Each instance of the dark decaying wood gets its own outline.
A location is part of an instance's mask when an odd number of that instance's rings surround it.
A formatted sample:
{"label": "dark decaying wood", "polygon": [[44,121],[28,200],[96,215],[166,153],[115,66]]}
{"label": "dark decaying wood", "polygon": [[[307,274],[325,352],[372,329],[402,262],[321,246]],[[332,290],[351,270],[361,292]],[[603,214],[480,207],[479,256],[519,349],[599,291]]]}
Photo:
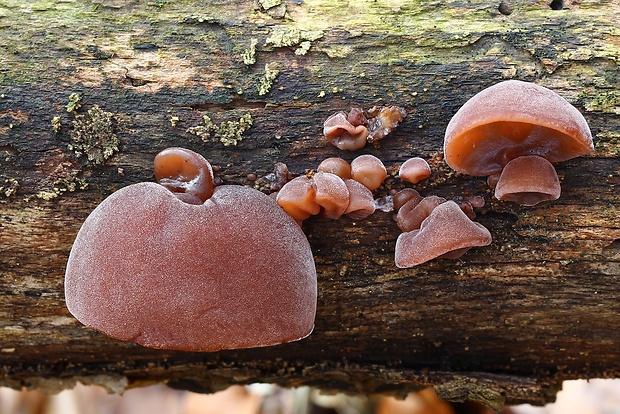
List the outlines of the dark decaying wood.
{"label": "dark decaying wood", "polygon": [[[1,384],[52,391],[71,386],[76,381],[101,384],[114,391],[158,382],[209,393],[234,383],[271,382],[288,386],[311,385],[334,391],[399,394],[434,385],[440,396],[453,400],[475,399],[498,409],[503,402],[550,402],[563,378],[616,377],[620,374],[620,234],[619,91],[620,32],[613,19],[620,11],[618,1],[553,1],[479,1],[361,1],[210,2],[158,1],[149,3],[118,0],[94,2],[0,2],[0,336]],[[423,195],[457,196],[482,195],[488,204],[478,211],[478,220],[491,230],[494,240],[490,247],[472,250],[457,261],[438,260],[404,271],[393,266],[394,245],[399,232],[390,212],[378,212],[365,220],[310,218],[303,226],[315,254],[320,289],[315,332],[303,341],[269,348],[203,354],[153,350],[113,340],[82,326],[65,309],[63,297],[64,268],[73,239],[86,216],[104,197],[127,184],[154,179],[150,165],[155,154],[168,146],[183,146],[203,154],[220,169],[219,178],[226,184],[252,185],[246,174],[257,174],[257,186],[268,192],[267,176],[277,162],[284,162],[295,175],[314,168],[326,157],[372,153],[384,161],[391,175],[375,197],[405,186],[396,177],[399,164],[412,155],[429,159],[434,175],[416,187]],[[452,114],[474,93],[503,79],[529,80],[556,90],[585,114],[597,145],[593,154],[557,165],[563,191],[561,199],[528,209],[493,199],[484,179],[453,173],[442,160],[443,131]],[[336,110],[387,104],[402,105],[410,113],[398,129],[378,146],[346,154],[327,144],[321,136],[322,121]],[[207,114],[215,124],[237,120],[249,113],[254,125],[232,146],[233,133],[213,132],[206,142],[195,132]]]}

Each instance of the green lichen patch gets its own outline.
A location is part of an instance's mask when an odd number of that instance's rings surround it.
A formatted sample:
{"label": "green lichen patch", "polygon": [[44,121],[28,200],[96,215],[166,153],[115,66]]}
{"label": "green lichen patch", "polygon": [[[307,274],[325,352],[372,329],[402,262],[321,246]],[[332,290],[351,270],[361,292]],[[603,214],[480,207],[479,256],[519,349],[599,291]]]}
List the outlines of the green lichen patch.
{"label": "green lichen patch", "polygon": [[58,134],[60,131],[62,125],[60,116],[54,116],[51,121],[52,131],[53,129],[54,134]]}
{"label": "green lichen patch", "polygon": [[250,44],[248,48],[243,51],[242,55],[242,59],[245,65],[249,66],[254,64],[255,62],[256,64],[256,46],[258,42],[259,41],[255,38],[250,39]]}
{"label": "green lichen patch", "polygon": [[20,186],[18,181],[12,178],[8,178],[1,182],[0,183],[0,197],[10,198],[16,195],[18,190]]}
{"label": "green lichen patch", "polygon": [[612,91],[608,93],[603,93],[596,96],[586,103],[585,107],[587,111],[596,111],[605,113],[620,114],[620,93],[616,91]]}
{"label": "green lichen patch", "polygon": [[203,124],[188,128],[186,132],[200,137],[204,142],[208,142],[213,138],[219,141],[225,146],[236,146],[239,142],[243,140],[243,135],[253,124],[253,120],[250,113],[246,113],[237,120],[229,120],[221,122],[219,125],[212,121],[210,116],[206,115],[203,116]]}
{"label": "green lichen patch", "polygon": [[49,201],[59,197],[65,193],[69,192],[69,193],[81,190],[86,190],[88,187],[88,182],[81,178],[77,177],[79,170],[72,170],[64,177],[59,178],[54,181],[51,189],[42,190],[38,192],[35,197],[42,200]]}
{"label": "green lichen patch", "polygon": [[66,107],[67,112],[71,113],[77,111],[82,105],[82,100],[81,96],[77,93],[71,93],[69,97],[69,101]]}
{"label": "green lichen patch", "polygon": [[300,45],[303,42],[311,42],[322,38],[324,34],[322,30],[303,30],[297,27],[277,26],[272,29],[271,35],[265,40],[266,46],[279,47],[288,47]]}
{"label": "green lichen patch", "polygon": [[268,94],[273,84],[278,76],[280,72],[276,69],[272,69],[272,68],[269,64],[265,64],[265,72],[263,76],[259,81],[258,92],[260,96]]}
{"label": "green lichen patch", "polygon": [[76,115],[73,124],[73,128],[70,133],[72,142],[68,145],[68,149],[74,152],[78,158],[86,156],[88,163],[95,165],[102,165],[114,154],[119,151],[119,147],[120,141],[115,132],[115,119],[113,114],[102,110],[99,106],[95,105],[92,109],[88,110],[87,114],[81,115]]}

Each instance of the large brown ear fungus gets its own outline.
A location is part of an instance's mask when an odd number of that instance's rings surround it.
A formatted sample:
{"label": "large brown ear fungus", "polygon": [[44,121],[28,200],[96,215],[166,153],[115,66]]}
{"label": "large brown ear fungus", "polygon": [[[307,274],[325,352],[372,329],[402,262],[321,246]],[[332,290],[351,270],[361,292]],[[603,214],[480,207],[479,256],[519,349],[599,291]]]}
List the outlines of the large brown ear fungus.
{"label": "large brown ear fungus", "polygon": [[454,201],[448,201],[438,205],[422,223],[419,229],[403,233],[397,239],[395,254],[396,267],[407,268],[415,266],[438,257],[444,257],[453,259],[459,257],[472,247],[489,245],[492,239],[488,230],[481,224],[471,221]]}
{"label": "large brown ear fungus", "polygon": [[[81,228],[71,251],[66,271],[65,290],[67,307],[78,320],[117,339],[133,341],[148,347],[194,351],[209,351],[266,346],[297,340],[309,335],[313,328],[317,297],[316,274],[312,253],[306,237],[295,221],[280,208],[272,198],[258,191],[242,186],[218,186],[202,204],[188,203],[164,186],[153,183],[139,183],[121,189],[104,200],[88,217]],[[171,157],[172,166],[163,158],[159,157],[161,176],[172,182],[172,190],[181,187],[190,192],[186,184],[197,171],[209,170],[201,157],[185,152],[179,157]]]}
{"label": "large brown ear fungus", "polygon": [[[480,92],[464,104],[449,122],[445,135],[444,148],[445,160],[454,170],[471,175],[493,176],[492,183],[499,177],[496,189],[496,197],[527,205],[533,205],[539,202],[559,198],[558,176],[550,163],[563,161],[591,152],[593,148],[591,132],[583,115],[565,99],[549,89],[533,84],[515,80],[511,80],[496,84]],[[510,174],[504,177],[499,175],[510,162],[524,156],[532,157],[526,162],[520,162],[509,170]],[[531,174],[530,167],[545,173],[514,184],[509,183],[516,177]]]}

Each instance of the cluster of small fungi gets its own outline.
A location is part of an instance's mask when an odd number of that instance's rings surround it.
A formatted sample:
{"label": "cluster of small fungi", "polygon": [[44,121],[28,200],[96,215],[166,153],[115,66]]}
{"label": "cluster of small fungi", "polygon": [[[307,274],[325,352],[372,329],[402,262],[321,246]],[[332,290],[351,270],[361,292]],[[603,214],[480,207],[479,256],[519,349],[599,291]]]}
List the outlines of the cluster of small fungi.
{"label": "cluster of small fungi", "polygon": [[[542,202],[559,198],[561,191],[559,180],[552,163],[563,161],[591,152],[593,148],[591,132],[583,115],[565,99],[549,89],[526,82],[512,80],[498,83],[480,92],[463,105],[447,125],[444,143],[444,157],[449,166],[461,173],[479,176],[488,176],[487,183],[494,189],[496,199],[516,202],[525,206],[532,206]],[[395,253],[395,264],[401,268],[412,267],[437,257],[458,258],[473,246],[485,246],[491,243],[491,234],[480,223],[474,222],[473,208],[485,205],[482,196],[456,202],[435,196],[423,197],[413,189],[405,189],[394,196],[398,224],[403,233],[398,237]],[[347,112],[339,112],[329,117],[324,124],[324,135],[329,142],[341,149],[355,150],[390,133],[407,114],[402,108],[392,106],[371,110],[372,117],[366,116],[361,109],[354,108]],[[414,183],[430,176],[430,170],[425,160],[415,157],[402,164],[399,175],[403,180]],[[322,207],[316,206],[311,214],[317,214]],[[321,193],[328,194],[329,190],[322,188]],[[287,196],[278,197],[288,202]],[[280,203],[287,210],[286,204]]]}

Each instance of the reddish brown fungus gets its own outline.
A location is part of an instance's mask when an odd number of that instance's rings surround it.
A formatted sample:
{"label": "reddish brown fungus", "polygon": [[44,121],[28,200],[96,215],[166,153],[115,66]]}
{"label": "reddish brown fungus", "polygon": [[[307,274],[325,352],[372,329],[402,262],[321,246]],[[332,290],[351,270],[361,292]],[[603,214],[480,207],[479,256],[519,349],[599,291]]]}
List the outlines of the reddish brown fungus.
{"label": "reddish brown fungus", "polygon": [[416,204],[421,201],[423,197],[415,190],[411,188],[405,188],[395,193],[393,199],[394,210],[399,211],[405,203],[414,198]]}
{"label": "reddish brown fungus", "polygon": [[295,220],[302,221],[306,219],[311,215],[315,215],[320,212],[321,206],[315,201],[316,197],[316,186],[313,180],[305,176],[300,176],[286,183],[277,194],[276,199],[277,203]]}
{"label": "reddish brown fungus", "polygon": [[426,160],[419,157],[415,157],[409,159],[402,164],[399,170],[399,177],[404,181],[409,182],[415,184],[430,177],[431,173],[430,167]]}
{"label": "reddish brown fungus", "polygon": [[366,154],[367,155],[362,155],[354,159],[351,163],[351,175],[353,179],[365,185],[368,189],[372,191],[378,188],[383,182],[387,176],[387,172],[381,160],[372,155]]}
{"label": "reddish brown fungus", "polygon": [[438,196],[428,196],[420,200],[413,198],[403,205],[398,211],[396,219],[399,228],[404,232],[408,232],[414,230],[419,229],[422,223],[432,212],[439,205],[446,202],[446,199]]}
{"label": "reddish brown fungus", "polygon": [[407,268],[415,266],[441,256],[447,255],[453,258],[457,255],[459,256],[466,252],[469,248],[477,246],[485,246],[491,243],[491,236],[488,230],[480,224],[470,220],[454,201],[448,201],[436,207],[422,223],[420,229],[402,233],[397,240],[395,252],[395,261],[398,268]]}
{"label": "reddish brown fungus", "polygon": [[273,172],[269,174],[265,177],[270,184],[270,189],[273,191],[278,191],[291,179],[289,171],[287,165],[281,162],[277,162],[274,168]]}
{"label": "reddish brown fungus", "polygon": [[117,339],[137,342],[148,347],[208,352],[220,350],[267,346],[301,339],[312,332],[316,305],[316,272],[310,247],[300,227],[267,195],[246,187],[225,185],[214,189],[212,195],[201,205],[192,205],[180,201],[175,190],[194,174],[178,168],[182,173],[178,179],[176,169],[164,170],[163,177],[180,181],[169,189],[154,183],[139,183],[120,189],[104,200],[87,218],[78,234],[67,263],[65,289],[67,307],[78,320]]}
{"label": "reddish brown fungus", "polygon": [[495,195],[497,199],[504,200],[513,201],[525,206],[531,206],[543,201],[558,199],[561,193],[561,188],[557,174],[552,164],[542,157],[534,156],[521,156],[509,162],[504,168],[500,176],[495,189]]}
{"label": "reddish brown fungus", "polygon": [[329,218],[336,219],[342,216],[346,210],[349,204],[349,191],[344,181],[338,176],[331,173],[317,172],[313,178],[316,189],[315,202],[322,207],[322,213]]}
{"label": "reddish brown fungus", "polygon": [[[341,111],[332,115],[325,121],[323,133],[327,140],[338,148],[343,150],[347,150],[351,151],[363,148],[366,144],[368,135],[368,131],[365,125],[361,124],[354,125],[349,121],[349,117],[347,113]],[[359,116],[353,116],[351,120],[358,120]]]}
{"label": "reddish brown fungus", "polygon": [[344,180],[351,178],[351,167],[349,163],[343,159],[336,157],[331,157],[322,161],[318,166],[317,171],[321,172],[325,172],[335,174]]}
{"label": "reddish brown fungus", "polygon": [[357,220],[365,218],[374,213],[375,209],[374,201],[372,192],[362,184],[352,179],[345,179],[344,181],[349,191],[349,203],[344,213],[344,214],[353,219]]}
{"label": "reddish brown fungus", "polygon": [[176,195],[183,201],[190,204],[201,204],[209,198],[210,198],[213,192],[213,171],[208,161],[199,154],[187,149],[181,148],[168,148],[157,154],[154,160],[154,172],[157,183],[165,187]]}
{"label": "reddish brown fungus", "polygon": [[[464,104],[449,122],[445,135],[444,148],[445,160],[456,171],[472,175],[489,176],[489,184],[493,186],[504,168],[511,161],[523,156],[534,156],[542,158],[550,163],[564,161],[591,152],[593,148],[591,132],[583,115],[565,99],[549,89],[533,84],[514,80],[499,83],[480,92]],[[521,187],[522,197],[513,192],[509,199],[518,202],[524,201],[528,206],[551,198],[549,194],[537,192],[538,185],[532,179],[528,184],[536,187]],[[541,186],[547,189],[558,178],[548,179],[549,181]],[[545,163],[539,159],[538,164]]]}

